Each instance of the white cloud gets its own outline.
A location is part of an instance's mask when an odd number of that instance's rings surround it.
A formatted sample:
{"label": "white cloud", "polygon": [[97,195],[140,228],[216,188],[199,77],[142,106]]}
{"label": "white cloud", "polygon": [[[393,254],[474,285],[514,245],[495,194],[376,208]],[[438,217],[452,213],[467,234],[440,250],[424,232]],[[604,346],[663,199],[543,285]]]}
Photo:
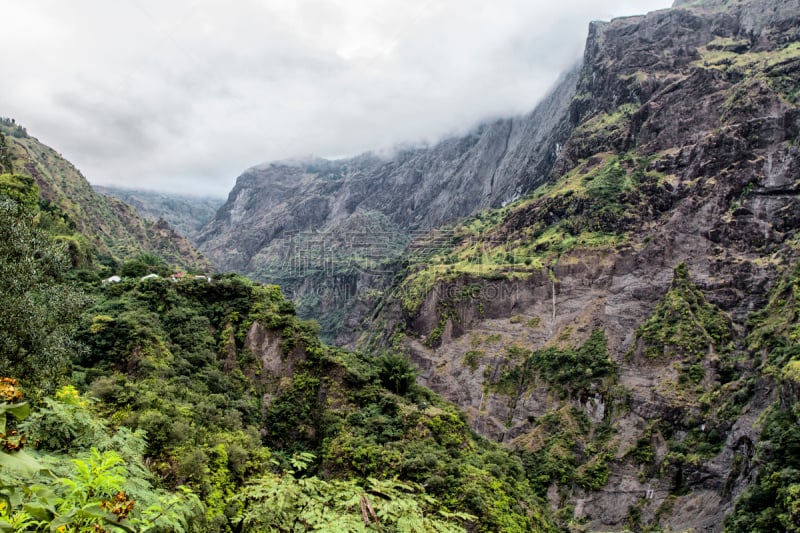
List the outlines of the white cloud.
{"label": "white cloud", "polygon": [[119,2],[39,0],[4,4],[4,31],[0,33],[0,61],[7,77],[0,89],[1,115],[13,116],[31,132],[73,161],[93,183],[225,195],[242,169],[264,161],[310,154],[325,156],[350,154],[403,142],[430,141],[467,128],[488,117],[520,113],[531,109],[564,69],[580,58],[589,21],[668,7],[670,0],[565,0],[547,3],[524,0],[290,0],[190,1],[123,0]]}

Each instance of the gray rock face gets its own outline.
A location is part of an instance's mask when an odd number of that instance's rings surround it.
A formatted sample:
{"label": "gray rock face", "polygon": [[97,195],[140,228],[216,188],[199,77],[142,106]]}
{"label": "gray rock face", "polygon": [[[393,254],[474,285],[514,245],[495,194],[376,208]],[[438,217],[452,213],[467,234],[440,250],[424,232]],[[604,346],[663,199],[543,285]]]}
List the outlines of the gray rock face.
{"label": "gray rock face", "polygon": [[[475,431],[524,451],[540,454],[555,433],[569,430],[569,412],[579,412],[595,430],[602,426],[610,433],[609,477],[601,489],[555,480],[547,493],[549,501],[588,530],[619,531],[651,525],[674,531],[721,531],[737,496],[757,477],[750,460],[761,435],[756,420],[775,400],[774,383],[756,371],[745,343],[750,313],[763,307],[776,278],[797,260],[800,204],[800,100],[798,96],[800,7],[800,1],[755,0],[739,2],[679,2],[679,8],[591,25],[578,92],[570,107],[571,131],[552,170],[553,191],[512,208],[474,247],[498,237],[511,248],[537,242],[536,224],[551,228],[563,221],[588,223],[592,197],[579,188],[601,176],[585,169],[611,154],[639,158],[662,177],[661,187],[640,187],[636,200],[598,225],[622,237],[622,244],[571,249],[537,256],[551,273],[532,270],[500,280],[461,270],[442,275],[415,312],[387,301],[377,317],[384,346],[395,331],[406,331],[403,348],[421,368],[420,381],[462,407]],[[734,323],[738,381],[725,382],[716,366],[718,353],[701,354],[703,380],[690,386],[681,382],[680,357],[645,357],[637,347],[636,333],[671,287],[674,266],[684,261],[704,298],[721,309]],[[503,371],[522,368],[510,348],[537,350],[566,344],[579,347],[596,327],[605,331],[611,356],[618,366],[617,389],[577,397],[547,383],[533,370],[518,388],[503,387]],[[708,436],[712,429],[719,446],[688,462],[675,452],[690,433]],[[752,379],[752,390],[737,414],[720,414],[721,406],[745,386],[745,378]],[[653,455],[646,468],[630,457],[644,439]],[[585,449],[599,445],[594,436],[568,450],[585,461]],[[673,430],[671,434],[652,432],[654,421]],[[461,298],[467,288],[485,298]],[[425,265],[414,265],[406,271],[409,279]],[[441,255],[458,256],[458,248]],[[506,271],[516,266],[498,262]]]}
{"label": "gray rock face", "polygon": [[379,212],[401,231],[433,228],[488,207],[497,207],[528,192],[545,180],[557,155],[558,145],[566,136],[565,112],[574,94],[578,71],[574,69],[560,81],[555,89],[536,109],[526,116],[499,120],[482,125],[466,136],[450,138],[428,148],[401,149],[389,158],[370,153],[347,159],[331,161],[321,159],[273,162],[251,168],[239,177],[225,204],[199,237],[200,247],[218,269],[253,273],[261,266],[256,255],[289,232],[331,231],[358,212]]}
{"label": "gray rock face", "polygon": [[199,246],[218,270],[240,272],[264,282],[280,284],[286,294],[297,302],[299,315],[320,321],[323,339],[345,345],[356,341],[355,325],[370,311],[375,295],[387,287],[395,272],[400,256],[414,231],[426,231],[490,207],[499,207],[533,190],[546,179],[570,130],[566,112],[575,92],[579,71],[577,67],[563,77],[551,93],[528,115],[485,123],[467,135],[446,139],[431,147],[401,149],[389,156],[368,153],[352,158],[332,161],[317,159],[272,162],[253,167],[240,176],[226,203],[198,237]]}

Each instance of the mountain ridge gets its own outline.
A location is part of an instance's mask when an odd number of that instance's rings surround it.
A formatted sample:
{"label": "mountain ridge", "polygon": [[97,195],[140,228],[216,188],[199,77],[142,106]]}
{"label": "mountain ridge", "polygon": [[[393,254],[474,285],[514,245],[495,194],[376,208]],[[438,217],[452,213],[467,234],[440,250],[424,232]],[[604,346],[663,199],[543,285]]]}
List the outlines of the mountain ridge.
{"label": "mountain ridge", "polygon": [[[565,111],[574,91],[578,71],[577,67],[562,78],[552,93],[527,115],[511,119],[500,119],[480,126],[465,136],[446,139],[431,147],[403,149],[388,158],[369,153],[342,160],[272,162],[253,167],[239,177],[226,202],[199,237],[200,248],[218,268],[238,271],[262,281],[280,284],[298,301],[300,314],[320,320],[326,338],[333,339],[341,333],[344,317],[359,315],[364,304],[354,294],[385,287],[394,263],[413,232],[426,231],[484,208],[509,202],[545,179],[564,135]],[[307,248],[315,235],[323,236],[326,257],[335,257],[332,276],[328,276],[318,251]],[[347,286],[347,296],[328,307],[318,301],[317,293],[334,291]],[[299,240],[308,257],[292,256]],[[363,235],[372,237],[372,244],[354,245]],[[303,272],[291,266],[299,261],[305,264]]]}
{"label": "mountain ridge", "polygon": [[[782,529],[761,498],[776,492],[762,472],[777,472],[787,461],[771,451],[775,432],[786,431],[797,388],[781,340],[769,348],[752,340],[757,331],[789,331],[796,327],[796,314],[769,311],[787,290],[796,284],[800,200],[795,192],[800,168],[797,78],[800,68],[800,3],[765,0],[699,4],[591,25],[577,94],[570,106],[571,134],[561,149],[547,184],[526,198],[503,208],[482,213],[453,227],[451,240],[430,256],[411,261],[363,325],[359,348],[372,352],[390,346],[407,353],[423,370],[421,382],[467,410],[472,429],[516,448],[565,526],[577,522],[592,530],[661,528],[745,531]],[[762,434],[755,421],[762,417],[772,421]],[[598,474],[596,485],[584,482],[586,472]],[[606,346],[610,363],[596,346]],[[563,469],[564,456],[574,466]]]}
{"label": "mountain ridge", "polygon": [[5,172],[31,176],[38,186],[41,198],[58,206],[75,226],[76,231],[87,238],[104,262],[118,263],[141,253],[155,253],[176,267],[207,271],[211,266],[192,245],[165,222],[151,222],[141,219],[131,206],[119,200],[106,197],[94,191],[89,183],[79,170],[56,151],[29,135],[26,129],[9,119],[3,119],[0,123],[0,132],[3,136]]}
{"label": "mountain ridge", "polygon": [[154,191],[120,187],[93,185],[94,189],[103,195],[114,197],[134,207],[139,215],[152,222],[157,222],[162,218],[179,233],[194,243],[196,238],[202,227],[214,217],[218,208],[223,204],[224,198],[205,196],[194,196]]}

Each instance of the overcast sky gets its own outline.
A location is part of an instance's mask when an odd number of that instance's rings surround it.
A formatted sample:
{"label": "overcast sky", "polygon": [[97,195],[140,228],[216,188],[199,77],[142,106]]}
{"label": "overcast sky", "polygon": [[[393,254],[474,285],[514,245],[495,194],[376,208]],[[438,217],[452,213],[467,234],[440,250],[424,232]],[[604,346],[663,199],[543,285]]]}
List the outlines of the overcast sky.
{"label": "overcast sky", "polygon": [[432,142],[448,134],[462,132],[487,118],[523,113],[531,109],[564,70],[581,57],[589,21],[642,13],[670,6],[672,0],[315,0],[117,0],[0,0],[3,30],[0,34],[0,116],[12,117],[75,164],[92,183],[225,196],[239,174],[248,167],[270,160],[311,155],[334,158],[403,143]]}

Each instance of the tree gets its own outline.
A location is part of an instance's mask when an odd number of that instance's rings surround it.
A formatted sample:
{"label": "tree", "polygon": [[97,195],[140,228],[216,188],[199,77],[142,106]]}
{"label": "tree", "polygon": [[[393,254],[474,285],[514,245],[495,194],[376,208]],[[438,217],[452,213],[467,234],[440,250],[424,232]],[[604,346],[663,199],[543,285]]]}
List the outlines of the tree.
{"label": "tree", "polygon": [[86,298],[80,292],[63,282],[63,277],[70,264],[63,245],[57,243],[33,223],[33,210],[0,194],[0,375],[17,377],[26,385],[36,385],[45,389],[52,389],[65,371],[71,355],[78,348],[71,336]]}
{"label": "tree", "polygon": [[33,210],[37,209],[39,197],[39,189],[33,178],[23,175],[6,173],[0,175],[0,197],[5,197],[14,201],[26,209]]}
{"label": "tree", "polygon": [[404,356],[397,354],[383,354],[378,360],[378,374],[383,386],[398,394],[402,395],[406,393],[416,380],[417,372],[413,364]]}
{"label": "tree", "polygon": [[4,135],[0,132],[0,171],[5,172],[13,172],[13,166],[10,157],[7,141]]}

